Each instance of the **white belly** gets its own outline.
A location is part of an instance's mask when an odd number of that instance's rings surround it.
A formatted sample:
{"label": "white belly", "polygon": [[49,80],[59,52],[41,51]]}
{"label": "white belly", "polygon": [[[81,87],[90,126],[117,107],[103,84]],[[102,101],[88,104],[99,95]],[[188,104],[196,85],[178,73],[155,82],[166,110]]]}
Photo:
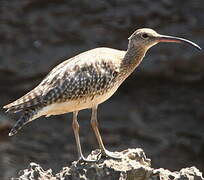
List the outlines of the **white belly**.
{"label": "white belly", "polygon": [[40,116],[44,115],[46,116],[62,114],[70,112],[77,111],[85,109],[88,109],[93,107],[105,101],[109,98],[114,94],[118,87],[115,87],[106,93],[102,95],[97,95],[93,97],[86,98],[81,100],[76,100],[60,103],[56,103],[49,105],[45,107],[40,110],[39,115]]}

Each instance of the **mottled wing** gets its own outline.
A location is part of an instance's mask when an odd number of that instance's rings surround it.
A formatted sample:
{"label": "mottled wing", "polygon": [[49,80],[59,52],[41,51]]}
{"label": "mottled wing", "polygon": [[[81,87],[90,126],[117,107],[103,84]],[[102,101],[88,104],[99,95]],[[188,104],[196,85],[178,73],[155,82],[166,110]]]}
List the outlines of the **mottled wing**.
{"label": "mottled wing", "polygon": [[[70,69],[70,67],[64,71],[63,76],[59,79],[54,88],[51,89],[44,95],[43,100],[45,104],[50,104],[56,102],[65,102],[65,101],[81,99],[88,97],[91,97],[97,94],[102,94],[106,91],[112,86],[114,85],[114,81],[115,81],[118,74],[118,67],[114,65],[111,61],[104,60],[101,60],[97,61],[93,61],[95,62],[90,64],[88,63],[83,63],[75,65]],[[85,62],[87,61],[82,61]]]}
{"label": "mottled wing", "polygon": [[45,106],[54,102],[62,102],[66,101],[85,97],[92,96],[103,93],[113,86],[115,82],[119,72],[119,59],[123,57],[124,52],[111,49],[107,48],[97,48],[78,55],[60,64],[52,70],[40,84],[33,90],[21,98],[8,105],[4,106],[4,108],[11,112],[17,112],[35,106]]}

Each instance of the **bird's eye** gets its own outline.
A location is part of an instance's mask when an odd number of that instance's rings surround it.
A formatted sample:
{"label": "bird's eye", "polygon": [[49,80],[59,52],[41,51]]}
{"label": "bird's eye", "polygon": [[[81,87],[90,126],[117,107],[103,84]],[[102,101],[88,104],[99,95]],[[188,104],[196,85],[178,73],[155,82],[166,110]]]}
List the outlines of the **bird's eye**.
{"label": "bird's eye", "polygon": [[143,33],[141,36],[143,37],[141,38],[147,39],[149,37],[147,33]]}

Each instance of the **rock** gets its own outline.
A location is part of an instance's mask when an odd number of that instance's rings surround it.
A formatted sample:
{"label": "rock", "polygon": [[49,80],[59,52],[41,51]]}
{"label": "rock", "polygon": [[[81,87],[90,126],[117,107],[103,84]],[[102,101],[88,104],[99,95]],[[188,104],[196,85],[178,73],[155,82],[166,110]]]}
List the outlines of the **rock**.
{"label": "rock", "polygon": [[[61,171],[53,176],[52,169],[45,170],[39,165],[35,163],[30,163],[29,168],[19,172],[19,178],[13,178],[13,180],[74,180],[105,180],[103,179],[110,180],[155,180],[159,179],[166,180],[194,180],[192,179],[199,180],[203,180],[202,174],[196,167],[186,168],[181,169],[179,172],[171,172],[162,168],[158,169],[153,169],[151,166],[150,159],[146,158],[146,156],[143,150],[139,148],[134,149],[128,149],[121,152],[113,152],[117,155],[121,157],[121,159],[117,160],[109,158],[102,157],[98,162],[94,163],[87,163],[78,161],[74,161],[70,167],[63,167]],[[87,157],[90,159],[95,159],[99,155],[99,151],[95,150]]]}

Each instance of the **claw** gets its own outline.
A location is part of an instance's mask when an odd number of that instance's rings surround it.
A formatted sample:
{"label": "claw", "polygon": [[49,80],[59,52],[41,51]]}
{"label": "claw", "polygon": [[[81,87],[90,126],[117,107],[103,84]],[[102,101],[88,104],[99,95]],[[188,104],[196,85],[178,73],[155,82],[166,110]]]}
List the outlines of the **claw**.
{"label": "claw", "polygon": [[101,154],[103,156],[109,157],[117,160],[118,158],[118,160],[122,158],[120,157],[114,153],[107,150],[104,151],[102,151]]}
{"label": "claw", "polygon": [[85,162],[90,163],[94,163],[98,161],[98,158],[97,160],[93,160],[85,158],[84,156],[80,156],[78,160],[78,162]]}

